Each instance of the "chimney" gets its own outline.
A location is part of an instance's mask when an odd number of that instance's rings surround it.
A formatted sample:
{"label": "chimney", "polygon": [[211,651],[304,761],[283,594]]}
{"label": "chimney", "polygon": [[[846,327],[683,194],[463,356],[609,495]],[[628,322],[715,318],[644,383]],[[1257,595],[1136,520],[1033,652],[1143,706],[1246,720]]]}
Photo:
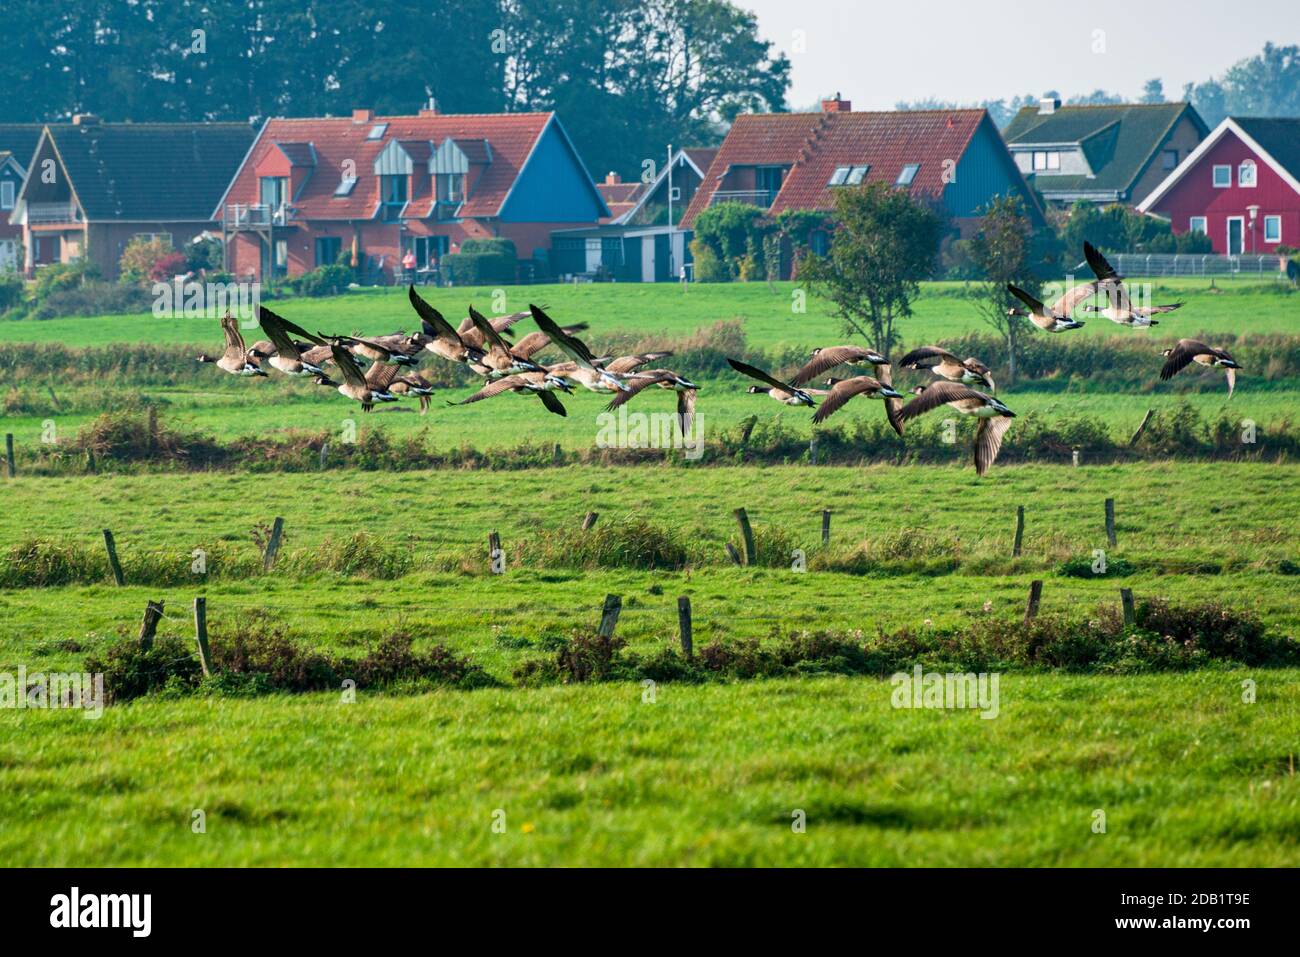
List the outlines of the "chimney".
{"label": "chimney", "polygon": [[824,113],[851,112],[851,102],[841,98],[841,94],[837,91],[834,98],[821,101],[821,108]]}
{"label": "chimney", "polygon": [[1061,100],[1057,98],[1051,98],[1043,97],[1039,103],[1039,115],[1050,115],[1055,113],[1061,106]]}
{"label": "chimney", "polygon": [[88,113],[79,113],[72,116],[72,124],[78,126],[94,126],[99,124],[100,120],[98,116]]}
{"label": "chimney", "polygon": [[616,171],[609,171],[605,179],[605,185],[617,185],[622,183],[621,177]]}
{"label": "chimney", "polygon": [[352,112],[352,122],[359,124],[373,122],[374,116],[372,109],[354,109]]}
{"label": "chimney", "polygon": [[430,95],[426,105],[419,110],[419,116],[424,117],[428,117],[440,115],[440,113],[436,99]]}

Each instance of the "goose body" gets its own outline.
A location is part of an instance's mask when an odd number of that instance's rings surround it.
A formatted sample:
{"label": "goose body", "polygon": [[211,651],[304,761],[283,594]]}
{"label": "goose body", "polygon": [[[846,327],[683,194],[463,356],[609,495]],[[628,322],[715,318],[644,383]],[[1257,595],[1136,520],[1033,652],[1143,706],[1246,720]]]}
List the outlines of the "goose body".
{"label": "goose body", "polygon": [[1227,351],[1208,345],[1198,340],[1180,339],[1174,348],[1164,350],[1160,353],[1167,359],[1159,375],[1161,381],[1168,380],[1192,362],[1208,367],[1225,368],[1229,397],[1231,397],[1235,388],[1236,371],[1241,368]]}
{"label": "goose body", "polygon": [[336,386],[338,392],[345,397],[360,402],[363,411],[370,412],[376,402],[394,402],[398,399],[388,391],[387,387],[398,372],[396,367],[383,363],[375,363],[364,376],[353,355],[343,345],[336,343],[331,345],[333,358],[341,373],[344,381]]}
{"label": "goose body", "polygon": [[813,419],[814,423],[820,423],[840,409],[851,399],[861,395],[866,398],[885,400],[901,398],[901,394],[888,385],[871,376],[859,376],[848,379],[830,379],[827,383],[830,387],[829,394],[821,406],[814,414]]}
{"label": "goose body", "polygon": [[237,321],[229,313],[220,320],[226,347],[219,358],[214,358],[206,354],[199,355],[196,360],[201,363],[213,363],[225,372],[243,377],[261,376],[265,378],[269,374],[260,367],[258,357],[246,348],[243,337],[239,330]]}
{"label": "goose body", "polygon": [[694,383],[667,369],[651,369],[640,373],[638,377],[630,382],[627,389],[618,393],[606,406],[606,411],[611,411],[625,404],[645,389],[652,387],[675,392],[677,396],[677,416],[678,426],[684,438],[689,435],[694,417],[697,392],[699,387]]}
{"label": "goose body", "polygon": [[[305,357],[298,344],[291,337],[290,333],[301,336],[309,340],[314,338],[302,328],[264,307],[259,305],[259,322],[269,338],[274,351],[267,361],[271,366],[282,373],[293,377],[322,375],[323,371],[318,363]],[[312,349],[313,359],[319,354],[316,349]],[[264,344],[257,343],[255,349]]]}
{"label": "goose body", "polygon": [[903,423],[945,404],[963,415],[970,415],[980,420],[974,444],[974,460],[978,476],[983,476],[998,455],[1003,437],[1015,413],[993,396],[973,390],[964,385],[944,381],[914,390],[918,396],[900,409],[898,415]]}
{"label": "goose body", "polygon": [[913,350],[902,357],[899,364],[903,369],[928,370],[934,374],[950,381],[971,385],[985,386],[993,392],[996,388],[989,367],[973,356],[961,361],[955,354],[936,346],[924,346]]}
{"label": "goose body", "polygon": [[441,313],[423,299],[411,284],[408,288],[408,299],[421,319],[422,332],[412,339],[425,350],[450,361],[464,363],[481,360],[484,351],[476,345],[472,345],[445,319]]}
{"label": "goose body", "polygon": [[784,383],[762,370],[734,359],[728,358],[728,363],[738,372],[764,383],[766,387],[760,386],[752,386],[746,391],[750,394],[765,394],[777,401],[789,406],[803,406],[812,407],[816,405],[813,395],[827,395],[826,390],[806,390],[790,384]]}
{"label": "goose body", "polygon": [[[625,375],[609,370],[595,356],[582,340],[564,330],[539,306],[530,303],[530,311],[540,330],[571,360],[572,370],[563,372],[564,377],[577,382],[592,391],[600,393],[610,393],[628,389]],[[558,367],[552,366],[552,372],[558,372]]]}
{"label": "goose body", "polygon": [[843,345],[831,347],[813,349],[810,360],[790,379],[793,386],[801,386],[836,367],[843,364],[877,367],[887,364],[886,358],[872,349],[851,345]]}
{"label": "goose body", "polygon": [[515,375],[494,379],[465,399],[449,405],[465,405],[508,393],[526,396],[537,396],[549,412],[565,417],[567,413],[563,405],[553,393],[557,390],[571,392],[566,382],[548,372],[526,372]]}
{"label": "goose body", "polygon": [[470,360],[471,367],[480,374],[490,378],[502,378],[526,372],[545,372],[544,368],[530,359],[514,352],[488,320],[471,306],[469,310],[469,317],[483,337],[485,348],[480,358]]}
{"label": "goose body", "polygon": [[1014,308],[1008,311],[1010,315],[1027,317],[1038,327],[1048,332],[1057,333],[1082,327],[1084,323],[1071,318],[1070,314],[1074,306],[1095,294],[1097,289],[1096,284],[1091,283],[1074,287],[1049,308],[1042,302],[1014,284],[1007,283],[1007,290],[1025,305],[1026,309]]}
{"label": "goose body", "polygon": [[1106,306],[1100,308],[1094,305],[1083,306],[1085,312],[1099,315],[1117,324],[1135,327],[1148,327],[1159,323],[1151,316],[1171,312],[1183,306],[1181,302],[1172,304],[1146,307],[1133,307],[1125,297],[1117,297],[1107,302]]}

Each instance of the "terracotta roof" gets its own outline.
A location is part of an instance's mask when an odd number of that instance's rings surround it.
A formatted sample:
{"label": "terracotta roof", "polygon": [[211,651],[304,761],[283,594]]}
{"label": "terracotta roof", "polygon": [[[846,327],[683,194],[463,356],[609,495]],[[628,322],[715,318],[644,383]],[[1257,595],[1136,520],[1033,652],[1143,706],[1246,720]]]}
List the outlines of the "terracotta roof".
{"label": "terracotta roof", "polygon": [[920,164],[909,189],[914,196],[942,196],[945,160],[959,161],[986,112],[981,109],[969,110],[750,114],[737,117],[681,222],[685,229],[708,204],[731,166],[782,165],[790,167],[769,212],[775,213],[788,209],[829,209],[833,204],[833,188],[828,185],[838,167],[869,166],[864,182],[881,181],[895,183],[905,165]]}
{"label": "terracotta roof", "polygon": [[310,143],[300,143],[278,142],[277,146],[293,166],[311,167],[316,165],[316,154]]}
{"label": "terracotta roof", "polygon": [[241,163],[256,133],[245,123],[96,123],[92,125],[68,125],[48,128],[57,152],[88,220],[169,221],[208,221],[216,199]]}
{"label": "terracotta roof", "polygon": [[[321,220],[370,219],[377,211],[378,192],[373,171],[375,159],[391,140],[399,140],[410,153],[412,140],[437,146],[451,137],[473,163],[491,157],[476,180],[471,174],[472,191],[459,210],[460,217],[487,217],[496,216],[553,113],[536,112],[505,114],[427,114],[415,116],[376,116],[360,121],[349,117],[327,118],[274,118],[268,121],[264,132],[220,202],[257,202],[258,188],[255,166],[275,141],[311,143],[317,156],[317,168],[294,203],[298,218]],[[359,181],[346,196],[335,196],[345,162],[355,171]],[[366,139],[373,126],[388,124],[381,139]]]}
{"label": "terracotta roof", "polygon": [[716,148],[686,148],[683,151],[699,170],[702,174],[707,173],[708,169],[719,150]]}

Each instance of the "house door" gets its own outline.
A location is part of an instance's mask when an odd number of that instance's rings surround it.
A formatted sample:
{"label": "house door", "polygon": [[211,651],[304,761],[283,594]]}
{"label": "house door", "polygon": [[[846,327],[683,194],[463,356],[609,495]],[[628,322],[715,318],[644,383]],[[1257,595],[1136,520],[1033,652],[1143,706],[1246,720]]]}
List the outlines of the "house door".
{"label": "house door", "polygon": [[1227,255],[1235,256],[1243,253],[1243,227],[1244,222],[1242,217],[1229,217],[1227,221],[1227,240],[1226,251]]}

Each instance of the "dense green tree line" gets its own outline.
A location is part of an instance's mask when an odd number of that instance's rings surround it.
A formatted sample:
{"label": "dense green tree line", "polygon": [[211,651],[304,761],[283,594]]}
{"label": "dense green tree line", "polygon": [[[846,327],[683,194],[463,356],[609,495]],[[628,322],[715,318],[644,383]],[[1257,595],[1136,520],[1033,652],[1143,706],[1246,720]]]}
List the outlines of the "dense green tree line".
{"label": "dense green tree line", "polygon": [[659,160],[667,144],[692,145],[714,142],[726,120],[739,111],[784,109],[790,64],[758,36],[755,18],[724,0],[463,0],[438,3],[408,0],[11,0],[6,5],[6,55],[0,62],[4,121],[53,121],[86,111],[114,120],[189,120],[341,114],[361,105],[387,113],[413,112],[433,96],[446,112],[557,109],[595,175],[609,169],[639,175],[646,159]]}

